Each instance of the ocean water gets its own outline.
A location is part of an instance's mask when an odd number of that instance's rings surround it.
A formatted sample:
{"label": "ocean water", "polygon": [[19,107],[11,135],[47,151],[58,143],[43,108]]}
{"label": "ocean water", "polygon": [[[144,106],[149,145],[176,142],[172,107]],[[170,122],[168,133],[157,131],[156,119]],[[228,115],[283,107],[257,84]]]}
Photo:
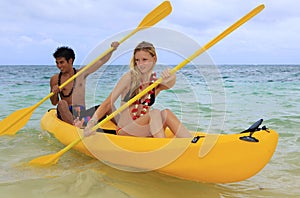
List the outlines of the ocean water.
{"label": "ocean water", "polygon": [[[25,127],[18,132],[16,136],[0,136],[0,191],[1,197],[136,197],[228,197],[257,197],[261,198],[272,197],[279,198],[300,197],[300,191],[300,91],[300,65],[233,65],[207,66],[196,66],[188,65],[178,72],[176,85],[170,90],[161,93],[157,99],[156,108],[171,108],[190,130],[221,133],[237,133],[247,128],[261,117],[265,120],[262,124],[279,132],[279,142],[276,150],[270,162],[256,175],[244,181],[226,184],[207,184],[183,180],[167,176],[154,172],[127,172],[115,169],[89,157],[72,150],[61,157],[57,165],[49,167],[31,167],[26,163],[36,157],[56,152],[64,147],[61,143],[47,133],[41,130],[39,126],[39,120],[48,109],[53,107],[49,100],[40,105],[34,112]],[[58,71],[55,65],[1,65],[0,70],[0,116],[1,120],[17,110],[34,105],[49,94],[49,82],[50,76]],[[101,103],[113,88],[122,74],[127,71],[128,66],[112,65],[103,67],[89,78],[87,85],[86,101],[88,106]],[[165,66],[156,66],[158,74]]]}

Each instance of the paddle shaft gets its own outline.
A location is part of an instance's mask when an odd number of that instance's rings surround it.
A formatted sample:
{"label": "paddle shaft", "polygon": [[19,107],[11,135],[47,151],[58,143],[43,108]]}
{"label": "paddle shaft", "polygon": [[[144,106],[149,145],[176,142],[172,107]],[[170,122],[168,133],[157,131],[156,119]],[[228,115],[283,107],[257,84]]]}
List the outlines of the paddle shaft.
{"label": "paddle shaft", "polygon": [[[263,4],[258,6],[247,14],[232,25],[228,28],[197,51],[192,55],[183,61],[171,70],[170,73],[173,74],[175,73],[195,58],[203,53],[232,32],[249,20],[263,10],[265,6]],[[162,82],[162,78],[159,78],[159,79],[145,89],[120,107],[120,108],[115,111],[108,116],[92,128],[92,130],[95,130],[110,120],[118,114],[124,110],[144,95],[157,86]]]}

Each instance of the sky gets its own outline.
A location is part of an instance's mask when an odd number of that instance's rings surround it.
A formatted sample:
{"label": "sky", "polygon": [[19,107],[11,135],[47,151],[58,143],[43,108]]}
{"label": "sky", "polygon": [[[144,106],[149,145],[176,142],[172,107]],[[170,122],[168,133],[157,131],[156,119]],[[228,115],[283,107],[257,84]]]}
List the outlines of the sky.
{"label": "sky", "polygon": [[[124,42],[119,48],[124,51],[114,58],[113,64],[129,64],[130,48],[120,48],[122,45],[134,47],[138,43],[138,39],[152,41],[160,48],[159,42],[166,41],[170,43],[161,47],[180,55],[179,58],[175,58],[170,54],[161,52],[162,62],[170,64],[176,64],[199,46],[203,46],[252,9],[261,4],[265,4],[265,9],[252,19],[211,48],[206,52],[215,64],[300,64],[300,1],[292,0],[189,0],[170,0],[172,7],[172,13],[149,30],[140,31]],[[41,1],[33,0],[5,0],[0,2],[0,65],[51,65],[55,64],[52,54],[58,46],[70,46],[75,50],[76,56],[75,64],[84,64],[89,56],[98,46],[102,46],[101,50],[96,51],[99,55],[109,48],[109,43],[114,40],[120,40],[131,31],[135,29],[144,17],[153,9],[163,2],[162,0],[78,0],[45,0]],[[189,49],[186,54],[181,54],[175,50],[180,49]],[[176,47],[172,50],[174,43]],[[148,36],[155,34],[155,37]]]}

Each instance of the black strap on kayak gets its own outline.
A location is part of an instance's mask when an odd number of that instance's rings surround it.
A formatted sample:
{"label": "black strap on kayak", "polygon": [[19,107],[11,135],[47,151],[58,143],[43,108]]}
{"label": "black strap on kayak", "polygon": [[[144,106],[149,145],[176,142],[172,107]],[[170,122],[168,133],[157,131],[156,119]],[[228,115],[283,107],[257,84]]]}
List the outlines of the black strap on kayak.
{"label": "black strap on kayak", "polygon": [[249,132],[249,136],[243,136],[239,138],[239,139],[250,142],[259,142],[259,140],[254,137],[251,136],[255,133],[253,132],[256,132],[262,130],[266,130],[267,132],[267,128],[268,127],[264,126],[261,128],[258,127],[262,124],[263,120],[264,119],[261,119],[259,120],[253,124],[247,129],[241,132],[241,133],[245,133]]}

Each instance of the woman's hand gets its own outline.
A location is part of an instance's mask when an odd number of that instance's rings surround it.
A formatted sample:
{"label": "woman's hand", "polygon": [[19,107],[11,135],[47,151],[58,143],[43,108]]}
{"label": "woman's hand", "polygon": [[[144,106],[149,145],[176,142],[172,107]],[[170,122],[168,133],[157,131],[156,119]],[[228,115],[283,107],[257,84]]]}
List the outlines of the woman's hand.
{"label": "woman's hand", "polygon": [[79,117],[78,116],[75,120],[74,118],[73,125],[79,128],[82,128],[83,127],[84,119],[83,117],[80,121]]}
{"label": "woman's hand", "polygon": [[171,70],[172,69],[168,68],[164,70],[161,74],[162,79],[162,83],[161,84],[165,86],[169,89],[170,88],[175,84],[176,80],[176,76],[175,74],[171,74]]}
{"label": "woman's hand", "polygon": [[96,125],[97,121],[93,118],[87,123],[87,125],[84,130],[84,136],[87,137],[91,135],[95,135],[96,133],[96,131],[93,131],[92,128]]}
{"label": "woman's hand", "polygon": [[89,127],[88,125],[86,128],[85,126],[84,132],[84,136],[87,137],[91,135],[95,135],[96,133],[96,131],[92,131],[93,126],[92,128],[92,126]]}

